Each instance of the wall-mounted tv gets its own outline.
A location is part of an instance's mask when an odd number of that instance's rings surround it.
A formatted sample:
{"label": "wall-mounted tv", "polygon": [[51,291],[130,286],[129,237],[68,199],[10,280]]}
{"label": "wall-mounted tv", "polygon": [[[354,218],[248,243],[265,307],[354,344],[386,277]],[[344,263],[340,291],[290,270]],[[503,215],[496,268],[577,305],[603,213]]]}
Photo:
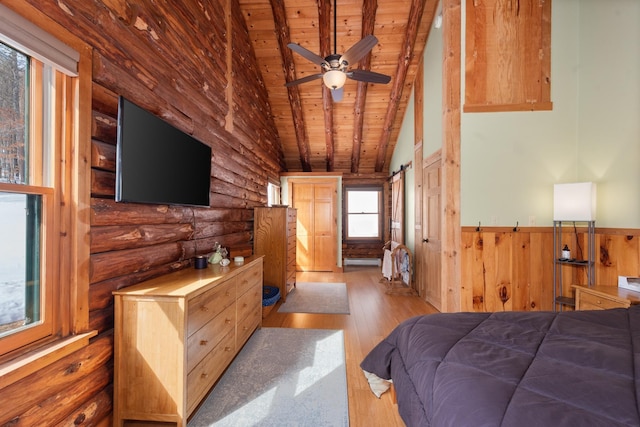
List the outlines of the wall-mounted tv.
{"label": "wall-mounted tv", "polygon": [[198,206],[210,207],[211,167],[211,147],[199,141],[124,98],[120,96],[118,115],[116,180],[116,202],[128,202]]}

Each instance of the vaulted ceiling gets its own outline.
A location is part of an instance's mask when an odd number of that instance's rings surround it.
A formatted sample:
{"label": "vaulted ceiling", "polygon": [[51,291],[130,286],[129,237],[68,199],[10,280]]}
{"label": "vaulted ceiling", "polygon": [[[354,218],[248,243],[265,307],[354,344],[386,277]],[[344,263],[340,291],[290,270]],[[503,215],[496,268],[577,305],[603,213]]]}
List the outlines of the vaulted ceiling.
{"label": "vaulted ceiling", "polygon": [[[334,0],[239,0],[269,97],[269,101],[281,141],[287,171],[361,173],[388,172],[389,165],[411,94],[411,90],[438,4],[438,0],[337,0],[335,53],[334,48]],[[295,43],[324,58],[331,54],[343,54],[352,46],[370,33],[379,40],[370,52],[356,64],[351,64],[350,69],[363,69],[391,76],[389,84],[373,84],[347,79],[342,102],[333,102],[330,89],[323,86],[322,78],[285,88],[287,82],[320,73],[322,68],[288,48],[287,43]]]}

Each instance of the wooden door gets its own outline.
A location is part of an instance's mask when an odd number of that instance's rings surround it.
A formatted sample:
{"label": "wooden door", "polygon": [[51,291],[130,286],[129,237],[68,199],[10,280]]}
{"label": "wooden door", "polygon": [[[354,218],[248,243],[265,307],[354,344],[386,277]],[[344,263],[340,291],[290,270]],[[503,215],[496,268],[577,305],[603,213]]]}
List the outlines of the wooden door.
{"label": "wooden door", "polygon": [[324,180],[291,180],[291,193],[292,207],[297,209],[297,223],[296,270],[301,271],[337,271],[337,182],[334,178]]}
{"label": "wooden door", "polygon": [[440,311],[442,305],[441,260],[441,157],[438,153],[424,160],[423,167],[423,184],[422,235],[422,259],[424,270],[424,299]]}

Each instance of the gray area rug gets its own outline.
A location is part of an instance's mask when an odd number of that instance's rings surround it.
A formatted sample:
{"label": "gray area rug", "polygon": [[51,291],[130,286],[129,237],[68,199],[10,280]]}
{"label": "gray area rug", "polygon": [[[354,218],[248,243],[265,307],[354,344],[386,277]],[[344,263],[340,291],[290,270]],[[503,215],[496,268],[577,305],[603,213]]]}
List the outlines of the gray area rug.
{"label": "gray area rug", "polygon": [[188,424],[189,427],[222,426],[298,427],[309,426],[345,427],[349,425],[345,356],[343,331],[339,330],[276,328],[262,328],[255,332],[201,406]]}
{"label": "gray area rug", "polygon": [[289,313],[316,313],[339,314],[350,314],[348,297],[346,283],[304,282],[298,282],[295,289],[291,293],[287,294],[286,301],[279,307],[278,312]]}

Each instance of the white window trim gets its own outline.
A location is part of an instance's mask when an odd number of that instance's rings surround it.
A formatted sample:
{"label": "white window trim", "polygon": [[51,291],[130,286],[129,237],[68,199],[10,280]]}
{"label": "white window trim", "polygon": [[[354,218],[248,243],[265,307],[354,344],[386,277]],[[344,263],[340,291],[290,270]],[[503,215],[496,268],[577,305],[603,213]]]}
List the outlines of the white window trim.
{"label": "white window trim", "polygon": [[[344,238],[346,242],[382,242],[384,238],[384,187],[381,185],[378,186],[374,185],[352,185],[350,186],[345,186],[344,202],[345,204],[344,215],[345,219],[344,230]],[[379,217],[378,230],[379,237],[353,237],[349,236],[348,227],[349,216],[348,207],[348,193],[351,191],[375,191],[379,193],[379,208],[378,213]]]}

